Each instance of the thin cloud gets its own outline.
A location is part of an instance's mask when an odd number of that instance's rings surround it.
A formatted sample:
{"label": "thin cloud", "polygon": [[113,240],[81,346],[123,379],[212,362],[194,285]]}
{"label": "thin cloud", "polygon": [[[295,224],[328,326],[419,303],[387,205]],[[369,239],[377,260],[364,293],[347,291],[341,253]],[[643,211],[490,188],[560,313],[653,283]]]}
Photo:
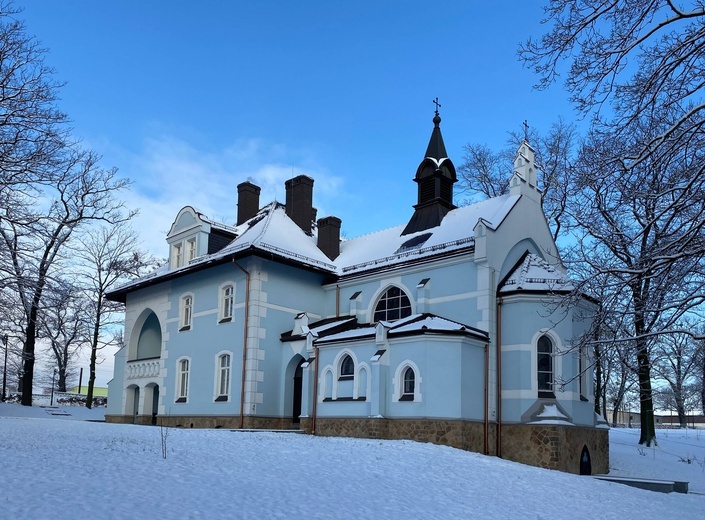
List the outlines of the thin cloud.
{"label": "thin cloud", "polygon": [[185,205],[192,205],[212,218],[230,224],[235,224],[237,212],[237,184],[249,180],[262,188],[260,199],[262,205],[274,200],[285,201],[284,181],[303,172],[315,179],[314,203],[319,209],[319,216],[328,215],[326,208],[333,207],[344,185],[343,179],[329,174],[325,168],[319,165],[310,151],[290,150],[285,146],[254,139],[237,141],[220,150],[203,150],[180,138],[166,134],[146,139],[138,154],[123,155],[124,164],[120,165],[120,173],[133,181],[131,190],[123,194],[128,208],[137,208],[141,211],[134,222],[145,248],[161,258],[167,255],[165,236],[178,212]]}

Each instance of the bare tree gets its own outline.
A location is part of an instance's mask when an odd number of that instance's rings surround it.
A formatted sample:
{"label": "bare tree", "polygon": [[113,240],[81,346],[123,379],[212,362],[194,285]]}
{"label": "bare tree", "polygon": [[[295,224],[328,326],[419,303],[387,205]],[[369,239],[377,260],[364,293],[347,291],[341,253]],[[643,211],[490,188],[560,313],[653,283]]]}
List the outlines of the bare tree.
{"label": "bare tree", "polygon": [[103,339],[103,337],[114,337],[114,332],[105,334],[106,330],[118,324],[119,320],[114,319],[115,314],[122,310],[122,304],[105,300],[105,294],[120,282],[132,277],[140,276],[145,270],[155,267],[155,260],[146,253],[138,249],[138,236],[126,221],[113,225],[107,225],[91,228],[78,239],[80,246],[76,251],[83,292],[88,303],[88,322],[90,326],[89,344],[91,349],[88,390],[86,406],[91,409],[99,350],[113,341]]}
{"label": "bare tree", "polygon": [[570,204],[576,243],[568,257],[584,265],[585,278],[599,277],[604,285],[602,304],[612,319],[618,318],[623,336],[614,341],[634,342],[641,403],[641,443],[649,445],[655,438],[651,389],[651,367],[650,348],[660,335],[685,331],[678,324],[683,317],[698,309],[705,298],[705,279],[703,275],[705,210],[704,137],[691,139],[688,147],[670,147],[632,163],[621,159],[630,156],[646,142],[672,124],[682,111],[676,106],[646,114],[631,124],[629,133],[611,132],[600,126],[594,127],[583,146],[576,164],[575,191]]}
{"label": "bare tree", "polygon": [[61,279],[58,283],[52,283],[48,289],[40,316],[41,324],[40,336],[48,342],[52,355],[52,362],[51,366],[57,369],[56,390],[63,392],[67,392],[67,378],[72,362],[81,349],[88,344],[88,317],[84,303],[84,298],[78,287]]}
{"label": "bare tree", "polygon": [[580,254],[597,273],[610,273],[611,296],[606,306],[624,317],[628,335],[623,341],[635,341],[642,419],[640,443],[649,445],[655,438],[652,397],[650,348],[656,336],[677,332],[679,319],[700,307],[703,300],[703,168],[703,129],[705,110],[702,95],[705,48],[705,4],[698,0],[677,5],[670,0],[549,0],[545,12],[550,29],[538,40],[528,40],[520,49],[520,55],[539,75],[539,88],[546,88],[565,72],[565,85],[579,112],[594,119],[593,128],[581,155],[580,205],[574,217],[583,233],[578,235]]}
{"label": "bare tree", "polygon": [[467,202],[479,198],[491,198],[508,193],[513,165],[517,150],[523,141],[527,140],[535,151],[535,159],[538,170],[543,209],[550,224],[554,240],[562,233],[568,195],[570,170],[577,143],[577,137],[574,125],[567,123],[560,117],[550,128],[547,134],[543,135],[534,128],[523,132],[510,132],[507,147],[499,151],[494,151],[482,144],[469,143],[464,146],[463,162],[458,169],[460,189],[469,195]]}
{"label": "bare tree", "polygon": [[[630,125],[644,113],[659,107],[667,107],[673,104],[688,108],[681,116],[648,140],[641,143],[635,157],[646,157],[661,146],[669,146],[669,136],[677,132],[687,144],[688,136],[701,131],[705,106],[702,101],[703,63],[705,56],[705,4],[700,0],[675,3],[670,0],[548,0],[543,21],[551,27],[538,41],[530,39],[520,48],[519,55],[539,76],[538,88],[547,88],[565,71],[565,86],[578,110],[586,114],[606,106],[617,111],[608,118],[620,138],[628,135]],[[568,71],[563,66],[563,61],[569,62]]]}
{"label": "bare tree", "polygon": [[[126,186],[128,181],[116,178],[116,170],[101,170],[97,165],[98,157],[90,152],[67,150],[62,164],[56,164],[52,184],[44,183],[43,188],[36,196],[34,206],[25,206],[20,213],[18,208],[14,215],[3,214],[4,219],[0,220],[0,243],[9,253],[11,262],[7,272],[19,297],[25,314],[24,345],[23,405],[31,406],[36,341],[38,320],[45,288],[50,278],[56,275],[56,270],[62,259],[62,254],[77,230],[93,221],[118,222],[127,217],[121,213],[122,203],[114,199],[114,194]],[[47,211],[41,212],[43,200],[53,200]]]}
{"label": "bare tree", "polygon": [[118,178],[115,170],[103,170],[98,165],[98,155],[84,150],[70,140],[66,116],[56,108],[57,92],[60,85],[52,80],[52,72],[44,63],[44,51],[33,38],[27,36],[22,22],[15,17],[17,13],[7,1],[0,4],[0,129],[0,271],[3,287],[12,290],[17,296],[23,316],[23,405],[31,406],[35,359],[35,347],[41,309],[47,283],[55,275],[62,260],[62,254],[76,231],[93,221],[117,222],[128,217],[122,214],[122,204],[114,198],[116,193],[127,185],[127,181]]}
{"label": "bare tree", "polygon": [[[702,341],[694,340],[690,334],[673,334],[659,338],[653,350],[653,362],[655,377],[666,382],[682,428],[687,427],[687,404],[696,395],[695,388],[696,373],[702,352]],[[683,328],[694,328],[694,324],[690,323]]]}

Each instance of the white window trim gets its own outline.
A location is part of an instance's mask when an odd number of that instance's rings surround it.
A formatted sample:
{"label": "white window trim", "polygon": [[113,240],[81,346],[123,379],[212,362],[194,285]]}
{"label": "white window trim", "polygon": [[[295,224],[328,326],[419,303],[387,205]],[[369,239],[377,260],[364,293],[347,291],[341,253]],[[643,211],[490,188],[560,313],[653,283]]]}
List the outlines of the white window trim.
{"label": "white window trim", "polygon": [[[194,320],[195,297],[193,293],[185,293],[180,296],[179,305],[179,331],[183,331],[192,329]],[[186,311],[187,307],[186,302],[189,297],[190,299],[190,309],[188,313]]]}
{"label": "white window trim", "polygon": [[184,243],[185,247],[185,264],[187,264],[198,256],[197,241],[197,237],[186,239]]}
{"label": "white window trim", "polygon": [[371,393],[371,368],[365,363],[361,362],[356,366],[353,389],[353,398],[357,400],[360,396],[360,382],[362,379],[361,374],[362,370],[366,372],[365,401],[369,401]]}
{"label": "white window trim", "polygon": [[417,302],[411,290],[406,285],[402,283],[400,279],[394,279],[393,281],[387,280],[381,284],[380,288],[372,295],[367,310],[368,322],[373,322],[375,311],[381,298],[390,288],[395,287],[399,288],[409,299],[412,315],[416,313],[417,306]]}
{"label": "white window trim", "polygon": [[[219,400],[217,399],[224,396],[228,398],[217,402],[230,402],[232,399],[233,380],[232,382],[233,370],[232,371],[233,363],[233,352],[224,350],[217,353],[215,357],[214,384],[214,401]],[[230,356],[230,361],[228,369],[228,390],[227,394],[220,394],[221,380],[221,373],[220,358],[226,355]]]}
{"label": "white window trim", "polygon": [[326,394],[328,389],[326,383],[327,377],[330,372],[331,380],[331,399],[335,399],[335,396],[337,392],[337,386],[335,383],[335,372],[332,365],[327,365],[322,371],[320,376],[319,385],[319,389],[318,402],[323,402],[326,397]]}
{"label": "white window trim", "polygon": [[[233,281],[229,281],[222,284],[219,288],[219,303],[218,322],[227,322],[232,321],[234,317],[235,295],[235,284]],[[226,316],[225,292],[229,287],[232,288],[232,293],[230,298],[231,302],[230,307],[230,316]]]}
{"label": "white window trim", "polygon": [[[190,389],[192,365],[191,359],[190,357],[182,356],[176,360],[176,366],[175,397],[176,395],[175,403],[180,404],[188,403],[190,395],[189,389]],[[181,365],[183,361],[187,361],[186,381],[185,388],[182,385],[182,374]],[[179,401],[180,399],[184,399],[183,401]]]}
{"label": "white window trim", "polygon": [[183,243],[181,242],[171,244],[172,252],[171,256],[172,260],[172,269],[180,268],[183,264]]}
{"label": "white window trim", "polygon": [[531,386],[532,394],[538,398],[538,340],[543,336],[547,336],[551,340],[553,348],[553,378],[554,388],[553,392],[555,397],[558,398],[559,391],[556,391],[555,384],[556,381],[561,381],[563,377],[562,355],[558,353],[562,352],[562,343],[560,339],[553,329],[547,328],[543,328],[536,333],[532,339],[531,345],[532,347],[531,371],[532,369]]}
{"label": "white window trim", "polygon": [[423,381],[419,368],[414,362],[407,358],[398,365],[393,378],[393,391],[394,401],[400,401],[403,395],[404,383],[403,377],[407,368],[412,368],[415,376],[414,385],[414,400],[405,402],[422,402],[422,395],[421,388]]}

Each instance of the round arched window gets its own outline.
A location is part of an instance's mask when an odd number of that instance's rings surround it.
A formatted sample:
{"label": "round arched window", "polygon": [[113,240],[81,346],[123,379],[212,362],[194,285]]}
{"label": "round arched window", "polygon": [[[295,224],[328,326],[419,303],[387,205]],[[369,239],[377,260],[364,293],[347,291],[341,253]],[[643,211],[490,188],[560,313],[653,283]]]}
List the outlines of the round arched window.
{"label": "round arched window", "polygon": [[382,321],[394,321],[411,315],[412,311],[409,297],[399,287],[393,286],[388,289],[380,298],[375,308],[373,321],[377,322]]}

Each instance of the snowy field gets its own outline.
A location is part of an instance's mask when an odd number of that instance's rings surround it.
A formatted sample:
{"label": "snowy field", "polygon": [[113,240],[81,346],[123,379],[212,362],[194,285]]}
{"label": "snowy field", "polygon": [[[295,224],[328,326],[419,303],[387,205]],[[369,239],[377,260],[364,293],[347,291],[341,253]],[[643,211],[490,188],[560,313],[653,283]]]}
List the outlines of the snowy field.
{"label": "snowy field", "polygon": [[[222,430],[172,429],[167,438],[167,459],[163,459],[160,428],[86,422],[102,418],[103,409],[61,408],[57,412],[72,414],[56,416],[37,406],[31,408],[0,403],[0,518],[20,520],[95,518],[104,519],[336,518],[413,519],[477,518],[506,519],[630,519],[701,518],[705,511],[705,494],[664,494],[528,466],[441,446],[411,442],[314,437],[287,433],[250,433]],[[689,481],[691,491],[705,493],[705,431],[659,430],[659,448],[638,450],[638,430],[612,430],[611,435],[612,474]]]}

